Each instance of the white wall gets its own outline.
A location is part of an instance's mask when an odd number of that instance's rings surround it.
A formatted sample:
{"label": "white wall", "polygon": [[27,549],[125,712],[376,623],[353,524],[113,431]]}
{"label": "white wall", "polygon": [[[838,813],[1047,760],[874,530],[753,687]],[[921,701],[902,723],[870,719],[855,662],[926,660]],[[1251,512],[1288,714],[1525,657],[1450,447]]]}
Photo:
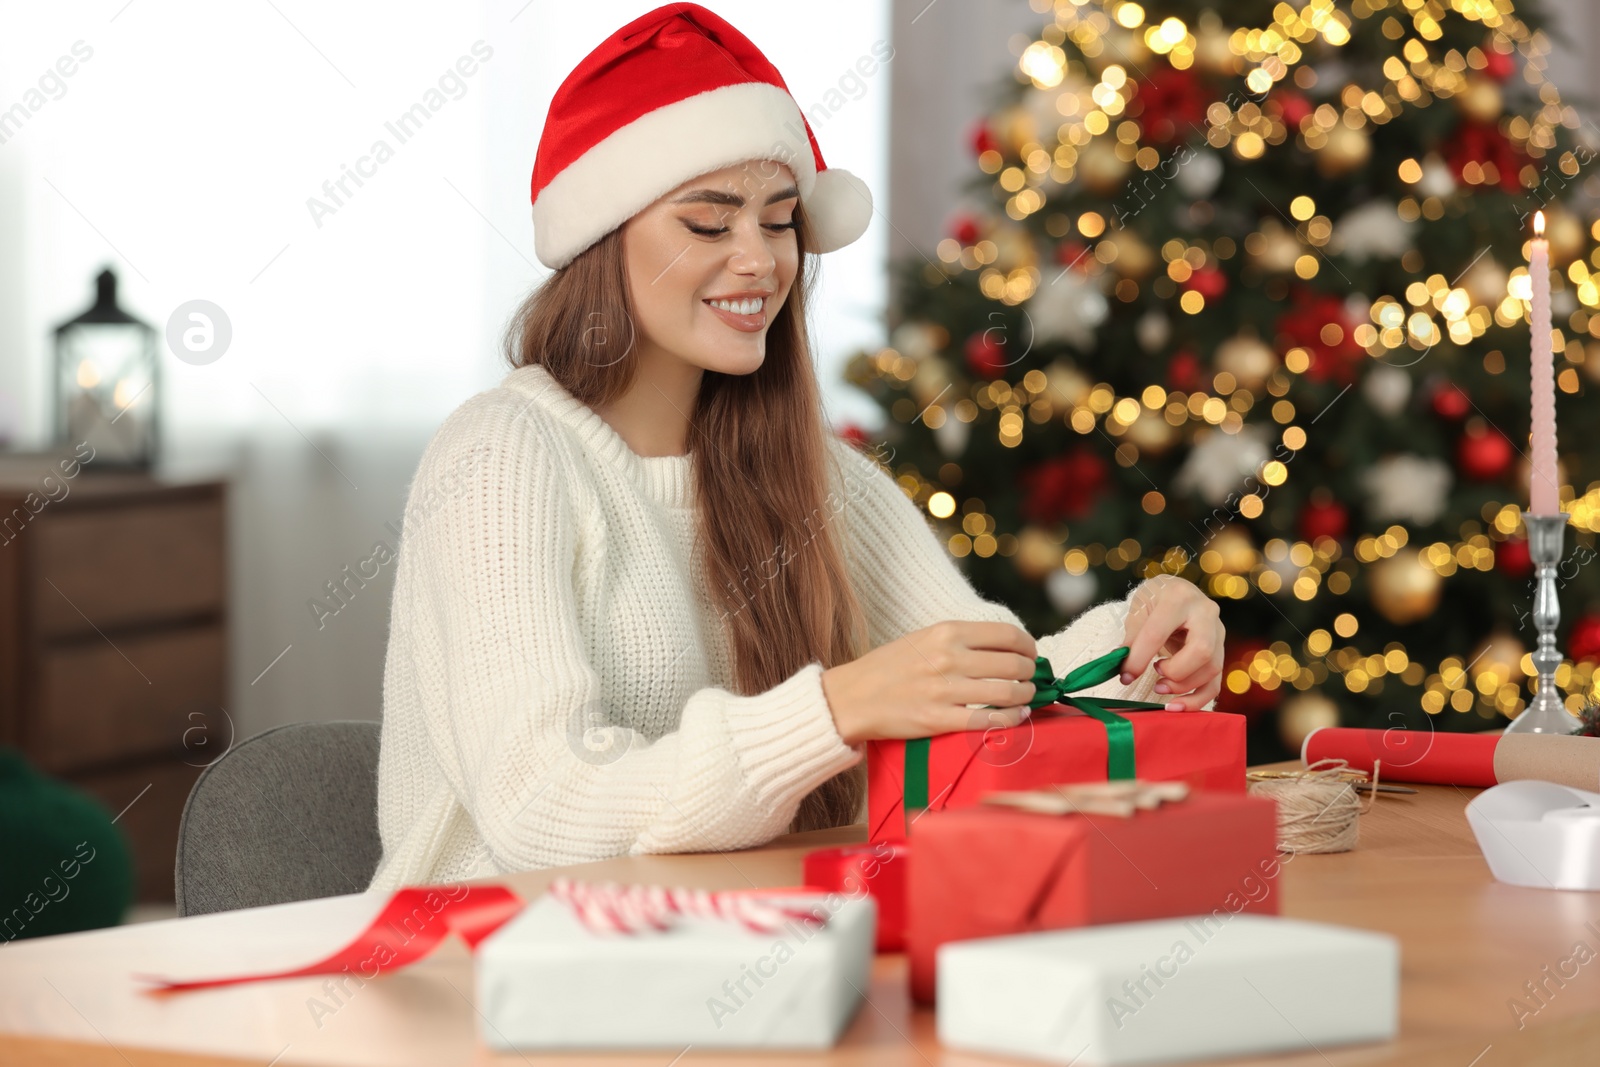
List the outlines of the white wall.
{"label": "white wall", "polygon": [[[198,367],[164,354],[168,474],[222,473],[232,482],[233,701],[228,709],[243,734],[291,720],[377,716],[392,567],[319,628],[307,601],[394,534],[417,458],[436,425],[460,402],[503,376],[499,346],[506,317],[546,272],[533,257],[528,180],[549,98],[570,67],[610,31],[657,5],[639,0],[582,5],[559,0],[317,4],[304,0],[219,4],[177,0],[40,5],[0,1],[0,110],[11,108],[79,42],[92,51],[0,147],[0,436],[28,449],[46,443],[50,328],[86,307],[102,264],[119,273],[124,307],[161,328],[175,307],[198,297],[217,303],[232,320],[232,347],[216,362]],[[888,31],[887,0],[838,0],[802,5],[707,0],[769,54],[809,112]],[[827,256],[812,326],[831,415],[847,419],[872,409],[834,384],[852,347],[882,341],[884,221],[880,216],[856,245]],[[885,207],[888,73],[882,72],[815,128],[827,161],[860,174]],[[417,133],[403,144],[384,125],[419,100],[480,40],[493,52]],[[306,203],[383,138],[395,152],[318,225]]]}

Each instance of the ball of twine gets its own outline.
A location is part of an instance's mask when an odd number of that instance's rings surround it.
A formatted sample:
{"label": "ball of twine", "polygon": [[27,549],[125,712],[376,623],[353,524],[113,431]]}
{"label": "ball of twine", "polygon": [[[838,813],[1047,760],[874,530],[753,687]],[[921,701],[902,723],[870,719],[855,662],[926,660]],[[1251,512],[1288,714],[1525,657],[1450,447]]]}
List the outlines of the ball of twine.
{"label": "ball of twine", "polygon": [[[1352,850],[1358,842],[1359,817],[1363,810],[1353,783],[1342,777],[1348,770],[1348,761],[1341,759],[1324,759],[1311,764],[1306,771],[1250,782],[1248,794],[1270,797],[1276,801],[1278,849],[1294,853],[1330,853]],[[1372,780],[1377,785],[1379,767],[1375,761]]]}

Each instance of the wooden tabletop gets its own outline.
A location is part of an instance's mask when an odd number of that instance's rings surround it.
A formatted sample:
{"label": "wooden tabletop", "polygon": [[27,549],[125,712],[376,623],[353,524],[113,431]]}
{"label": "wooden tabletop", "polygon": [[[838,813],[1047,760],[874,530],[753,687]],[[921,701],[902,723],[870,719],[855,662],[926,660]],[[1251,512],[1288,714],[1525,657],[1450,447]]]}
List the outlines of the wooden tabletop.
{"label": "wooden tabletop", "polygon": [[[876,1067],[983,1067],[1017,1062],[945,1051],[935,1041],[933,1014],[908,1005],[904,957],[878,956],[865,1003],[839,1045],[829,1053],[757,1055],[703,1052],[555,1057],[492,1054],[479,1042],[470,956],[454,938],[409,970],[351,989],[331,1014],[312,1015],[310,1000],[331,1003],[322,979],[283,980],[156,999],[140,993],[133,972],[186,976],[288,968],[319,958],[357,933],[381,902],[355,895],[9,943],[0,947],[0,1064],[116,1065],[352,1065],[561,1064],[684,1067],[694,1064],[872,1065]],[[1362,819],[1358,849],[1344,854],[1289,856],[1281,880],[1283,914],[1390,932],[1402,941],[1401,1036],[1394,1042],[1232,1062],[1330,1066],[1404,1064],[1408,1067],[1487,1067],[1600,1063],[1600,894],[1515,888],[1492,881],[1462,813],[1474,790],[1419,785],[1416,796],[1383,795]],[[862,826],[781,838],[768,847],[734,853],[631,857],[500,878],[528,898],[557,876],[725,888],[799,883],[801,856],[812,847],[863,840]],[[1510,1004],[1518,998],[1538,1012],[1517,1022]],[[1543,1004],[1528,995],[1528,983],[1544,983]],[[1581,965],[1570,962],[1579,943],[1587,946]]]}

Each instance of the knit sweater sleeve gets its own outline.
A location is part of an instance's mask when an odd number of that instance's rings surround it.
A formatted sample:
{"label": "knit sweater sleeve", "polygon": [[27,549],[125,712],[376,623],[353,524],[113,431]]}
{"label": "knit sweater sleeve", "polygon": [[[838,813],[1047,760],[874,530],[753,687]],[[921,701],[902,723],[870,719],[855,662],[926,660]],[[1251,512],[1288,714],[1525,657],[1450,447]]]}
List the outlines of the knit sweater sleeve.
{"label": "knit sweater sleeve", "polygon": [[725,850],[759,845],[786,831],[805,793],[862,757],[838,735],[821,687],[821,665],[813,661],[767,692],[745,696],[715,687],[700,688],[685,701],[677,728],[652,739],[620,725],[600,726],[611,742],[599,753],[584,745],[586,731],[606,721],[602,681],[586,655],[575,593],[577,546],[594,501],[567,484],[553,423],[517,412],[515,404],[486,400],[448,418],[422,457],[416,480],[429,484],[443,470],[470,470],[465,487],[443,506],[407,522],[395,628],[411,627],[412,660],[432,755],[501,870],[527,869],[628,853]]}
{"label": "knit sweater sleeve", "polygon": [[[1027,629],[1010,607],[982,598],[961,572],[915,504],[875,458],[840,440],[832,445],[841,473],[844,540],[857,595],[867,616],[871,643],[874,647],[943,620],[1008,622]],[[1059,632],[1036,637],[1037,653],[1047,657],[1057,677],[1124,644],[1125,624],[1132,594],[1125,598],[1103,601],[1083,611]],[[1152,661],[1146,670],[1125,687],[1117,677],[1083,691],[1087,695],[1149,701],[1163,699],[1153,689],[1160,678]]]}

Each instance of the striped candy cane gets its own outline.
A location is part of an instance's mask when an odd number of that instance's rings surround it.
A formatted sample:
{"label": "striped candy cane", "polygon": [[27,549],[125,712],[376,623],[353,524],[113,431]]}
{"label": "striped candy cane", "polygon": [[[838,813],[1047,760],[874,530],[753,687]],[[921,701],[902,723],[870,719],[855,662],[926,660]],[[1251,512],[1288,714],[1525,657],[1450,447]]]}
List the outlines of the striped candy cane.
{"label": "striped candy cane", "polygon": [[755,933],[773,933],[781,929],[786,919],[819,926],[826,922],[821,909],[779,904],[745,893],[650,885],[644,886],[581,882],[563,877],[553,881],[547,891],[567,905],[584,925],[594,932],[636,933],[646,929],[665,931],[683,916],[738,922]]}

